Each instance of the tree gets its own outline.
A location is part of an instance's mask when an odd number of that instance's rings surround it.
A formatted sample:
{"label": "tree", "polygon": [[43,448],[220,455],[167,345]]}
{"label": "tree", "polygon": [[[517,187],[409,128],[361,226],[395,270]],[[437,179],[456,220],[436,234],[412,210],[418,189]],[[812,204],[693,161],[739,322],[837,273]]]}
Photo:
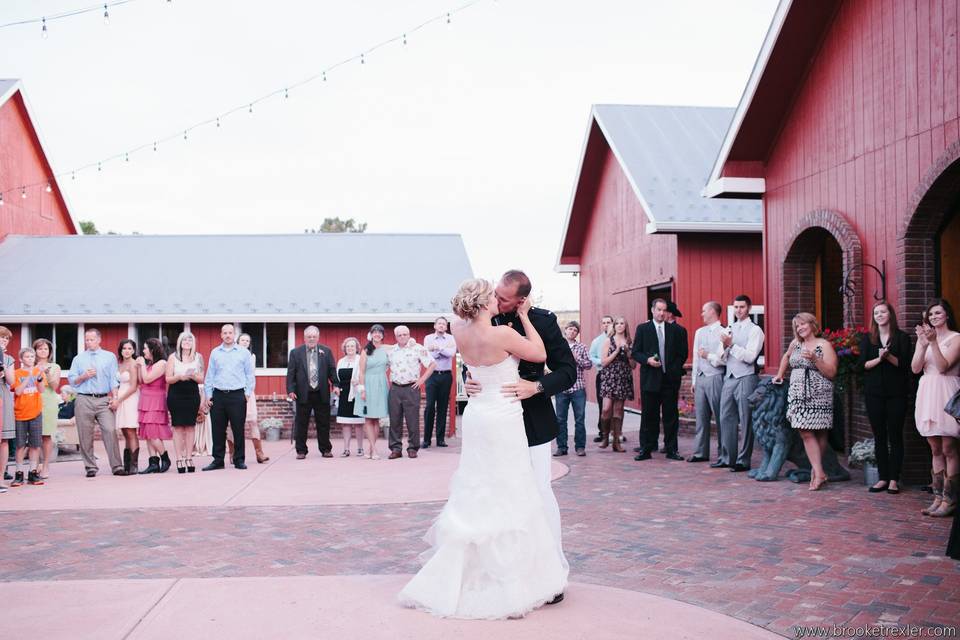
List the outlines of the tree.
{"label": "tree", "polygon": [[98,231],[94,222],[92,221],[84,221],[80,220],[79,223],[81,231],[83,235],[99,235],[100,232]]}
{"label": "tree", "polygon": [[319,229],[306,229],[305,233],[363,233],[367,228],[367,223],[363,222],[358,222],[353,218],[343,220],[339,217],[331,218],[327,217],[323,222]]}

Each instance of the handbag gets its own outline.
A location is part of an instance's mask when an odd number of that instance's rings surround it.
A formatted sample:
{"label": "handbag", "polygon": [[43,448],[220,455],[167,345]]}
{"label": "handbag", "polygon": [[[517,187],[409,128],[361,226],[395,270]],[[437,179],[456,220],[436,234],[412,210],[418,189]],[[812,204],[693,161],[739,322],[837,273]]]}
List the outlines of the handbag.
{"label": "handbag", "polygon": [[944,411],[960,423],[960,391],[957,391],[944,407]]}

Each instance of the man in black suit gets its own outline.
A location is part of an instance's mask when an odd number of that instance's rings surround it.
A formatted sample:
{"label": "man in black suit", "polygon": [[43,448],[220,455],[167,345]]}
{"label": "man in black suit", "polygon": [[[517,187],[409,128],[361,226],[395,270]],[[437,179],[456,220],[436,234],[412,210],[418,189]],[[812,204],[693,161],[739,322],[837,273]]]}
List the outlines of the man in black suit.
{"label": "man in black suit", "polygon": [[678,400],[680,385],[688,352],[687,340],[676,324],[666,322],[668,302],[658,297],[651,304],[652,320],[638,326],[633,344],[632,357],[641,364],[641,405],[642,409],[640,439],[640,450],[635,460],[639,461],[649,459],[657,447],[660,429],[661,409],[663,417],[664,439],[667,459],[683,460],[678,451]]}
{"label": "man in black suit", "polygon": [[[532,464],[547,516],[558,547],[562,555],[562,546],[559,509],[551,484],[551,443],[556,438],[558,430],[552,396],[575,385],[577,366],[571,350],[561,331],[556,315],[545,309],[531,308],[527,315],[543,341],[547,356],[546,363],[532,363],[524,361],[519,362],[519,381],[514,384],[503,385],[502,392],[521,401],[524,422]],[[515,312],[530,293],[532,286],[528,277],[521,270],[505,272],[495,289],[499,312],[492,320],[495,325],[508,325],[524,336],[524,330]],[[466,380],[467,395],[479,393],[482,388],[480,384],[472,380]],[[563,594],[558,594],[549,604],[554,604],[563,600]],[[545,365],[551,371],[545,375]]]}
{"label": "man in black suit", "polygon": [[319,449],[323,458],[332,458],[330,437],[330,390],[332,385],[335,394],[339,392],[336,362],[329,347],[319,344],[319,329],[311,324],[304,331],[304,344],[290,350],[287,369],[286,384],[288,398],[296,403],[295,432],[295,443],[298,461],[307,456],[307,435],[310,416],[312,411],[315,420]]}

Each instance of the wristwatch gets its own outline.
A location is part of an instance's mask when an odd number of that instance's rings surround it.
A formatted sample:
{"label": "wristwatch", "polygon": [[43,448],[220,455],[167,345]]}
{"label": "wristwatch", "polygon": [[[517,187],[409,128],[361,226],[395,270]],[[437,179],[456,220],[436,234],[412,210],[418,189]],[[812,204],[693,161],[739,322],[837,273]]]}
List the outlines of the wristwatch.
{"label": "wristwatch", "polygon": [[536,385],[536,392],[539,393],[544,393],[544,388],[542,382],[538,381]]}

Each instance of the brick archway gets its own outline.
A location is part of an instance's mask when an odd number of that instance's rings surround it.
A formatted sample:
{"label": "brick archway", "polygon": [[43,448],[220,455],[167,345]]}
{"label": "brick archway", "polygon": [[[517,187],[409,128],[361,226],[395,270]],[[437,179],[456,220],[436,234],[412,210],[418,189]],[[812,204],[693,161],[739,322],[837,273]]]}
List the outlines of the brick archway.
{"label": "brick archway", "polygon": [[[835,211],[825,209],[809,212],[799,220],[785,246],[781,308],[783,312],[783,339],[782,350],[786,349],[792,337],[792,318],[801,311],[811,312],[816,307],[816,262],[826,238],[831,238],[839,245],[842,255],[842,273],[848,273],[852,267],[862,265],[862,244],[856,232],[841,214]],[[863,295],[856,295],[850,298],[844,297],[842,314],[844,325],[857,327],[863,320]],[[854,276],[862,277],[858,270]]]}
{"label": "brick archway", "polygon": [[909,330],[920,317],[927,304],[937,295],[937,249],[936,242],[939,231],[960,200],[960,140],[949,146],[926,173],[910,198],[903,227],[898,235],[897,246],[897,273],[898,307],[901,326]]}

